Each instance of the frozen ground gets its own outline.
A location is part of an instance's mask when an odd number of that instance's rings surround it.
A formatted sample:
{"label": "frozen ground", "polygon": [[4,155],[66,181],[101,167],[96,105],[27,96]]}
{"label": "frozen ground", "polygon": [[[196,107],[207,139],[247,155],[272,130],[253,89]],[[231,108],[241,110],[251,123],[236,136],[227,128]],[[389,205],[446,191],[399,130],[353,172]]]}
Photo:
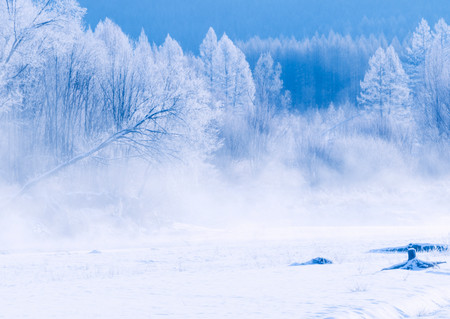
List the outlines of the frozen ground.
{"label": "frozen ground", "polygon": [[[383,268],[405,260],[407,254],[381,254],[367,253],[368,249],[402,245],[412,242],[449,243],[449,231],[444,229],[399,228],[300,228],[266,229],[257,227],[226,231],[197,228],[179,224],[176,228],[136,244],[107,245],[98,243],[84,244],[83,249],[61,249],[65,244],[56,249],[8,250],[0,252],[0,318],[407,318],[425,317],[434,318],[450,318],[450,253],[419,253],[418,257],[424,260],[440,260],[449,262],[436,269],[415,272],[406,270],[378,271]],[[289,267],[289,263],[306,261],[317,256],[333,259],[334,264]]]}

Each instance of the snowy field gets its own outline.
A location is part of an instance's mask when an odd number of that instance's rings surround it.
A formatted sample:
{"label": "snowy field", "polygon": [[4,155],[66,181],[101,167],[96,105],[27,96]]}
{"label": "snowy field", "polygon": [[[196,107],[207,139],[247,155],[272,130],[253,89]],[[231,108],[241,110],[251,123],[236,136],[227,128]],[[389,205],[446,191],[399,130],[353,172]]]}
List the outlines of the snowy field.
{"label": "snowy field", "polygon": [[[420,271],[393,270],[384,272],[380,269],[406,260],[406,253],[394,254],[367,253],[369,249],[403,245],[413,242],[427,242],[448,244],[450,236],[448,230],[427,228],[293,228],[273,229],[254,227],[235,230],[217,230],[181,225],[145,240],[118,244],[87,243],[81,248],[71,248],[63,243],[57,248],[0,251],[0,318],[418,318],[450,318],[450,256],[448,252],[418,253],[418,258],[429,261],[448,261],[439,268]],[[333,260],[334,264],[289,267],[289,263],[306,261],[319,256]]]}

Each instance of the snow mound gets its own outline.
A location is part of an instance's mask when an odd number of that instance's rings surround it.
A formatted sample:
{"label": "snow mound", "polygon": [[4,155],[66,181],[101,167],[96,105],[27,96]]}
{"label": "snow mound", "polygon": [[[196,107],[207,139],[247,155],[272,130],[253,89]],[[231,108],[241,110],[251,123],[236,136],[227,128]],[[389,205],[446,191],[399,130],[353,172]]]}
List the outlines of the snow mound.
{"label": "snow mound", "polygon": [[381,269],[384,270],[403,269],[416,271],[425,269],[429,268],[438,267],[439,264],[445,263],[447,262],[428,262],[420,260],[420,259],[415,258],[411,260],[406,261],[408,262],[401,263],[387,268]]}
{"label": "snow mound", "polygon": [[322,257],[318,257],[314,258],[309,261],[302,263],[293,263],[288,266],[300,266],[305,265],[322,264],[330,264],[334,263],[330,260]]}

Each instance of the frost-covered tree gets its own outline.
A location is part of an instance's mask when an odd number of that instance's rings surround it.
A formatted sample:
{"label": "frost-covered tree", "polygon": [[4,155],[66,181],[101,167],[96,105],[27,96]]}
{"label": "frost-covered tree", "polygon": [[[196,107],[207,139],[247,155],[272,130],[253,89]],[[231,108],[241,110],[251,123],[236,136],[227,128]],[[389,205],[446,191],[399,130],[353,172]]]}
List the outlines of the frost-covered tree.
{"label": "frost-covered tree", "polygon": [[99,71],[103,71],[100,76],[104,108],[106,117],[117,131],[127,125],[137,108],[142,93],[138,89],[135,71],[132,64],[133,52],[132,44],[129,39],[118,26],[108,19],[103,22],[100,22],[97,26],[94,34],[99,41],[100,45],[99,47],[104,53],[103,60],[105,64]]}
{"label": "frost-covered tree", "polygon": [[407,56],[407,60],[406,69],[408,72],[411,82],[412,89],[416,98],[419,94],[420,87],[424,85],[425,74],[425,62],[427,54],[431,46],[432,42],[432,37],[431,30],[426,20],[422,19],[418,26],[413,34],[410,47],[406,48]]}
{"label": "frost-covered tree", "polygon": [[413,36],[411,43],[411,47],[407,49],[407,54],[408,71],[411,77],[417,121],[420,126],[422,135],[428,139],[434,139],[438,136],[442,137],[447,135],[449,123],[448,92],[448,59],[450,47],[450,28],[442,18],[436,24],[432,32],[425,20],[422,20]]}
{"label": "frost-covered tree", "polygon": [[433,43],[427,55],[425,70],[425,86],[424,110],[428,128],[434,129],[440,138],[447,138],[450,134],[450,44],[450,28],[441,18],[435,27],[434,38]]}
{"label": "frost-covered tree", "polygon": [[92,95],[94,80],[94,69],[90,60],[91,51],[87,47],[83,40],[75,42],[66,50],[54,51],[45,64],[38,82],[34,84],[37,89],[29,99],[34,98],[36,116],[34,123],[35,133],[39,133],[36,137],[40,142],[36,141],[36,144],[43,144],[45,150],[56,159],[61,160],[69,158],[82,147],[81,138],[86,136],[83,123],[89,121],[86,111],[92,108],[90,96]]}
{"label": "frost-covered tree", "polygon": [[364,77],[364,81],[361,82],[361,93],[358,100],[360,104],[368,110],[373,111],[379,111],[380,119],[391,118],[397,120],[402,119],[408,111],[410,106],[410,90],[408,86],[409,79],[402,66],[397,54],[392,47],[388,47],[385,52],[381,47],[376,51],[374,55],[369,61],[369,68]]}
{"label": "frost-covered tree", "polygon": [[12,86],[18,86],[19,80],[25,78],[29,80],[31,70],[40,66],[45,59],[49,50],[56,49],[73,40],[69,35],[72,34],[71,30],[79,28],[84,11],[75,0],[63,0],[59,1],[53,0],[42,1],[22,0],[5,0],[0,3],[0,68],[3,75],[3,83],[9,86],[9,91],[12,92]]}
{"label": "frost-covered tree", "polygon": [[248,140],[246,137],[249,129],[247,119],[249,114],[253,113],[255,93],[255,87],[251,71],[248,63],[242,51],[233,44],[225,33],[218,42],[215,34],[212,28],[210,28],[200,48],[200,56],[203,66],[204,81],[206,82],[212,101],[211,105],[217,106],[221,114],[217,127],[220,136],[223,142],[222,152],[232,156],[241,156],[245,153],[248,153]]}
{"label": "frost-covered tree", "polygon": [[[168,35],[163,45],[154,51],[156,69],[158,76],[154,74],[150,73],[151,79],[150,79],[152,91],[149,92],[151,97],[149,103],[155,107],[172,108],[176,113],[176,118],[170,119],[170,123],[165,123],[164,131],[170,133],[169,136],[174,144],[169,148],[176,148],[188,153],[192,156],[196,157],[208,156],[215,148],[217,143],[216,138],[216,133],[211,127],[211,121],[215,119],[217,115],[215,109],[209,106],[210,97],[202,78],[200,78],[192,67],[190,59],[184,55],[182,49],[178,43]],[[166,137],[169,135],[165,134],[162,136]]]}
{"label": "frost-covered tree", "polygon": [[254,118],[253,118],[257,131],[261,133],[267,133],[270,123],[278,109],[282,108],[283,99],[282,92],[283,83],[281,79],[281,67],[279,63],[275,65],[273,60],[270,54],[263,54],[259,58],[254,71],[254,75],[256,91]]}
{"label": "frost-covered tree", "polygon": [[450,27],[445,21],[442,17],[436,24],[435,23],[433,34],[434,39],[437,43],[437,45],[444,47],[448,45],[450,41]]}
{"label": "frost-covered tree", "polygon": [[386,49],[386,61],[388,73],[387,74],[387,78],[389,86],[387,100],[388,104],[392,106],[391,112],[398,115],[403,114],[405,109],[409,109],[411,105],[409,83],[409,78],[404,70],[401,62],[397,54],[392,46],[391,46]]}
{"label": "frost-covered tree", "polygon": [[426,140],[430,141],[447,136],[449,128],[449,121],[448,81],[449,83],[448,71],[450,43],[450,28],[442,18],[436,24],[432,33],[424,19],[414,33],[411,46],[408,50],[408,70],[412,77],[412,81],[415,100],[416,118],[421,130],[423,141]]}
{"label": "frost-covered tree", "polygon": [[242,51],[233,44],[233,43],[225,33],[218,43],[217,55],[216,56],[217,69],[216,78],[219,84],[219,98],[223,106],[227,109],[232,108],[234,112],[241,112],[252,106],[254,100],[255,88],[250,67]]}
{"label": "frost-covered tree", "polygon": [[258,108],[263,108],[270,112],[275,112],[275,109],[283,107],[283,94],[282,90],[283,86],[283,82],[281,79],[281,66],[279,63],[275,64],[269,52],[265,54],[262,54],[258,60],[254,70],[254,78],[256,90],[256,95],[255,102],[258,106]]}
{"label": "frost-covered tree", "polygon": [[250,127],[250,136],[252,140],[251,144],[253,156],[258,158],[266,149],[269,138],[272,133],[276,120],[276,116],[284,113],[289,106],[290,100],[289,92],[283,92],[283,82],[281,79],[281,65],[278,63],[275,64],[269,52],[261,55],[257,62],[253,73],[254,77],[256,92],[253,112],[249,114],[248,119]]}
{"label": "frost-covered tree", "polygon": [[16,106],[20,103],[22,97],[18,88],[18,87],[14,86],[7,74],[7,69],[3,64],[0,68],[0,115],[4,115],[12,110]]}
{"label": "frost-covered tree", "polygon": [[9,163],[6,164],[9,178],[13,180],[22,180],[37,163],[30,163],[26,161],[25,155],[32,156],[42,145],[39,140],[40,135],[38,130],[42,107],[42,93],[41,87],[42,73],[47,63],[56,52],[62,52],[71,46],[74,39],[73,35],[81,28],[81,19],[84,13],[75,0],[63,0],[59,1],[5,0],[0,3],[0,74],[1,79],[0,88],[0,108],[7,112],[2,115],[4,135],[8,136],[10,142],[8,152]]}
{"label": "frost-covered tree", "polygon": [[380,47],[371,58],[369,61],[369,68],[364,77],[364,81],[361,82],[361,93],[358,100],[361,105],[367,108],[378,109],[380,113],[380,117],[383,118],[383,108],[386,103],[387,89],[388,84],[387,75],[388,72],[386,66],[386,52]]}
{"label": "frost-covered tree", "polygon": [[208,90],[212,93],[215,91],[215,80],[217,64],[219,64],[215,61],[217,56],[218,42],[216,34],[212,27],[210,27],[207,33],[200,46],[200,57],[203,64],[203,71],[205,76],[205,80],[207,83]]}

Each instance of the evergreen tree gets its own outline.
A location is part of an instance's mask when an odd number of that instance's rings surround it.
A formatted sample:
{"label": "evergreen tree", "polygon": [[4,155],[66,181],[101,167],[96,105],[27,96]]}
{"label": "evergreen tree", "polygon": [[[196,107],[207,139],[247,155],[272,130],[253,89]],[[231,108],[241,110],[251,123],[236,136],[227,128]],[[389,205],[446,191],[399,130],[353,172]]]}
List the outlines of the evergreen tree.
{"label": "evergreen tree", "polygon": [[260,56],[254,70],[254,77],[256,90],[255,101],[255,113],[254,117],[255,125],[260,133],[267,132],[269,124],[277,112],[287,108],[289,101],[289,92],[282,92],[283,86],[283,82],[281,79],[281,66],[279,63],[275,64],[270,53],[265,53]]}
{"label": "evergreen tree", "polygon": [[250,67],[242,51],[233,44],[233,43],[225,33],[218,43],[218,51],[216,57],[217,69],[216,78],[219,84],[218,89],[220,87],[219,98],[226,110],[234,109],[231,111],[240,113],[252,107],[255,93],[255,88]]}
{"label": "evergreen tree", "polygon": [[281,66],[279,63],[275,64],[270,54],[267,53],[260,56],[254,70],[254,75],[256,91],[255,98],[255,106],[253,112],[249,113],[248,122],[250,127],[249,134],[251,154],[255,159],[261,158],[267,150],[268,140],[273,132],[273,128],[277,113],[287,108],[289,101],[289,96],[288,92],[282,93],[283,85],[281,78]]}
{"label": "evergreen tree", "polygon": [[433,34],[434,39],[426,58],[425,73],[425,97],[423,102],[423,106],[427,127],[436,133],[438,138],[447,138],[450,134],[450,53],[450,27],[441,18],[436,25]]}
{"label": "evergreen tree", "polygon": [[383,110],[386,103],[387,78],[386,61],[386,55],[384,50],[380,47],[370,59],[369,62],[369,68],[364,77],[364,81],[360,82],[361,88],[360,96],[358,99],[359,104],[366,108],[380,111],[380,118],[383,118]]}
{"label": "evergreen tree", "polygon": [[361,93],[358,100],[361,105],[369,110],[375,110],[379,111],[381,120],[390,117],[394,118],[399,117],[403,117],[405,112],[410,106],[410,90],[408,86],[408,78],[393,47],[388,47],[386,51],[381,48],[378,49],[369,61],[369,68],[364,77],[364,81],[361,82]]}
{"label": "evergreen tree", "polygon": [[426,20],[422,19],[415,31],[412,38],[410,47],[406,48],[407,54],[407,60],[406,69],[410,77],[411,81],[411,86],[415,96],[417,97],[419,95],[419,91],[421,87],[424,83],[425,75],[425,64],[426,56],[430,48],[432,41],[432,36],[430,28]]}
{"label": "evergreen tree", "polygon": [[433,36],[437,44],[441,45],[441,47],[444,47],[448,45],[450,41],[450,26],[446,23],[444,19],[441,18],[435,25],[434,28]]}
{"label": "evergreen tree", "polygon": [[200,57],[203,63],[203,70],[209,91],[212,93],[214,90],[214,83],[215,79],[214,77],[216,70],[217,66],[215,62],[215,58],[217,53],[218,43],[216,34],[212,27],[210,27],[203,41],[200,46]]}
{"label": "evergreen tree", "polygon": [[251,71],[248,63],[242,51],[224,34],[218,42],[214,30],[210,28],[200,47],[200,57],[203,63],[203,69],[204,79],[207,84],[213,103],[220,109],[221,115],[217,129],[223,142],[222,152],[233,157],[238,157],[248,153],[248,148],[249,124],[247,120],[254,110],[255,88]]}
{"label": "evergreen tree", "polygon": [[404,109],[408,109],[411,105],[409,83],[409,78],[403,68],[400,60],[392,45],[386,49],[386,61],[387,69],[388,97],[387,101],[388,105],[390,105],[392,109],[387,112],[391,112],[395,115],[399,114],[404,113]]}

